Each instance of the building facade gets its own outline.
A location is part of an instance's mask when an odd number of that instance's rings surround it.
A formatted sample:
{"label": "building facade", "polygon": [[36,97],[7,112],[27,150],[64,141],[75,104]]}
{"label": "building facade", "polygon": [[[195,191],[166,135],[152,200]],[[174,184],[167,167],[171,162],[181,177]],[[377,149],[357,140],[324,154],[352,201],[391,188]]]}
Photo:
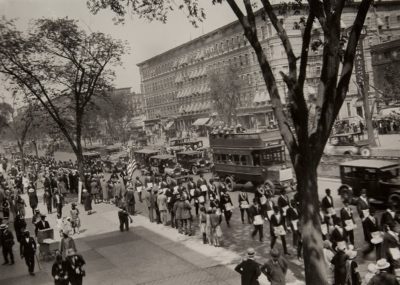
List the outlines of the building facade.
{"label": "building facade", "polygon": [[[235,21],[229,24],[138,64],[141,77],[141,90],[145,97],[146,103],[146,119],[145,124],[149,130],[158,131],[164,129],[175,128],[179,130],[185,130],[190,128],[192,124],[197,125],[199,119],[206,119],[214,115],[219,110],[214,110],[209,90],[208,81],[209,74],[214,70],[230,65],[237,68],[241,82],[240,93],[241,101],[238,111],[239,122],[247,128],[262,128],[275,121],[268,94],[255,53],[243,34],[243,30],[239,22]],[[364,42],[364,61],[370,84],[374,82],[371,63],[371,46],[379,43],[396,39],[400,37],[400,1],[382,1],[376,3],[376,7],[370,9],[365,23],[367,32]],[[257,14],[257,32],[264,51],[269,61],[278,84],[282,100],[285,104],[287,91],[279,72],[288,72],[288,64],[285,52],[280,40],[271,23],[262,19],[260,14]],[[315,98],[322,66],[322,48],[314,52],[310,49],[305,92],[308,101],[312,102]],[[300,54],[302,39],[302,24],[306,18],[305,10],[295,15],[280,16],[280,20],[283,24],[290,39],[296,56]],[[351,82],[348,95],[339,115],[339,119],[363,115],[362,105],[355,78]],[[357,4],[352,4],[345,7],[342,18],[342,25],[343,31],[351,27],[357,12]],[[322,38],[319,26],[314,23],[313,39]],[[369,94],[373,99],[375,92],[371,88]]]}

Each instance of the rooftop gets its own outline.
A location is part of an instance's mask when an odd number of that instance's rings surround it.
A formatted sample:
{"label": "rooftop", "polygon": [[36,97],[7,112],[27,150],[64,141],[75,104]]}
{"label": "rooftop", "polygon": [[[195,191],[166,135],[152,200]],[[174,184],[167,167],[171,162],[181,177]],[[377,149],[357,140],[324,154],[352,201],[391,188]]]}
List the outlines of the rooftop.
{"label": "rooftop", "polygon": [[350,166],[368,168],[375,168],[377,169],[391,167],[399,166],[399,163],[395,161],[382,160],[374,159],[357,159],[359,160],[354,160],[341,163],[340,165],[343,166]]}

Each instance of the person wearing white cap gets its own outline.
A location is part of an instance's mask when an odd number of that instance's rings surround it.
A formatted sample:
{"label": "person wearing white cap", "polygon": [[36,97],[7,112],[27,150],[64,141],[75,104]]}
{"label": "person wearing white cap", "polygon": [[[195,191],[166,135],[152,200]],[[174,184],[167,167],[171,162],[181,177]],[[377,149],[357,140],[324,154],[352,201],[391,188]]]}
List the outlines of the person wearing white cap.
{"label": "person wearing white cap", "polygon": [[346,250],[346,242],[342,241],[340,241],[339,243],[338,241],[336,248],[336,252],[337,252],[331,261],[334,267],[334,284],[337,285],[346,285],[346,262],[348,258],[348,257],[345,252]]}
{"label": "person wearing white cap", "polygon": [[348,259],[346,262],[346,280],[345,284],[361,284],[362,282],[361,277],[358,271],[358,265],[356,261],[353,259],[355,259],[357,255],[357,251],[354,250],[354,246],[350,244],[347,251],[346,252],[347,257],[348,255]]}
{"label": "person wearing white cap", "polygon": [[368,285],[399,285],[399,283],[396,278],[396,276],[388,272],[388,271],[390,267],[390,263],[385,259],[381,259],[377,261],[376,266],[376,267],[379,272],[371,278],[371,279],[368,283]]}
{"label": "person wearing white cap", "polygon": [[378,273],[378,271],[377,267],[375,263],[370,263],[367,268],[368,271],[367,272],[364,277],[364,284],[368,284],[371,279]]}
{"label": "person wearing white cap", "polygon": [[[14,239],[13,235],[9,229],[8,231],[8,225],[4,224],[0,224],[0,245],[2,246],[2,250],[4,259],[4,263],[1,265],[5,265],[9,264],[12,265],[14,264],[14,257],[13,253],[12,248],[14,244]],[[9,257],[10,259],[10,264],[9,261]]]}
{"label": "person wearing white cap", "polygon": [[247,251],[247,258],[246,258],[239,264],[235,267],[235,271],[241,274],[241,284],[244,285],[259,285],[258,278],[261,274],[261,271],[259,265],[256,261],[254,261],[255,252],[253,248],[249,248]]}

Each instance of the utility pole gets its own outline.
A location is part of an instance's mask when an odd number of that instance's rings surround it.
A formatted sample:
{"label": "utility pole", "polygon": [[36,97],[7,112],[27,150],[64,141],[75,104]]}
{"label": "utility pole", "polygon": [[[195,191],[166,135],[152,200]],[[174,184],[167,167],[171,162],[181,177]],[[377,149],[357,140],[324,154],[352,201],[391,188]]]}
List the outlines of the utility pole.
{"label": "utility pole", "polygon": [[372,123],[372,112],[370,108],[368,92],[369,90],[369,85],[368,83],[369,77],[366,72],[365,67],[365,61],[363,45],[364,38],[366,37],[366,31],[364,27],[360,36],[359,42],[356,49],[355,61],[355,65],[356,81],[359,87],[359,90],[361,94],[363,101],[364,116],[365,120],[369,143],[372,147],[376,146],[373,124]]}

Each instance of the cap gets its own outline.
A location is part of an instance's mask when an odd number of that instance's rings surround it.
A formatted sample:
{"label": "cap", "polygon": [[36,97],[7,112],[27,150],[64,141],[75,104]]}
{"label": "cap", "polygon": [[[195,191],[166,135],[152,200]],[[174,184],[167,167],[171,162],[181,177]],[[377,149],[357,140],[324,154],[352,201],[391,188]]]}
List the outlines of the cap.
{"label": "cap", "polygon": [[278,249],[273,248],[270,253],[272,257],[275,257],[276,258],[280,256],[280,253]]}
{"label": "cap", "polygon": [[248,248],[247,251],[247,255],[250,257],[254,257],[255,253],[255,252],[254,248]]}

